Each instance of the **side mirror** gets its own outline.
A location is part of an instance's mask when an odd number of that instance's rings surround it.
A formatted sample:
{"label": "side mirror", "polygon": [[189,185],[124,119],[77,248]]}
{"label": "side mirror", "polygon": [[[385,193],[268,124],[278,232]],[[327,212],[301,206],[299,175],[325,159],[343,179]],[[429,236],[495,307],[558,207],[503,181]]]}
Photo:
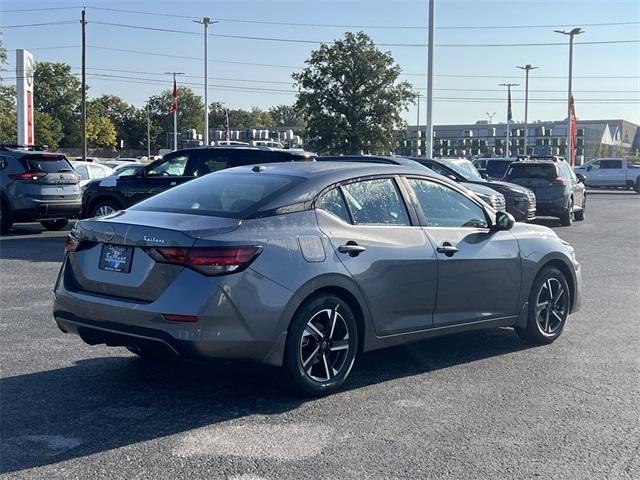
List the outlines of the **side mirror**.
{"label": "side mirror", "polygon": [[513,216],[507,212],[500,211],[496,213],[495,222],[495,230],[504,231],[512,229],[515,223],[515,220]]}
{"label": "side mirror", "polygon": [[453,181],[457,181],[457,179],[454,175],[450,174],[448,174],[445,176],[449,179]]}
{"label": "side mirror", "polygon": [[488,174],[487,176],[486,172],[480,172],[481,178],[486,179],[488,179]]}
{"label": "side mirror", "polygon": [[586,167],[586,171],[589,172],[594,168],[592,167],[594,166],[590,165]]}
{"label": "side mirror", "polygon": [[578,182],[583,183],[585,183],[585,179],[583,175],[579,174],[576,175]]}

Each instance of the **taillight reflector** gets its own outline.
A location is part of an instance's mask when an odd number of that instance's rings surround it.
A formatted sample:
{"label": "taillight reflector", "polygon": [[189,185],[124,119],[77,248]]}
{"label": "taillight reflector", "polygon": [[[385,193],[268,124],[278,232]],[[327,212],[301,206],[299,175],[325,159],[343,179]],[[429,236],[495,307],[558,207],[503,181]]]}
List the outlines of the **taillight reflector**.
{"label": "taillight reflector", "polygon": [[65,245],[64,247],[66,252],[75,252],[80,244],[80,240],[70,234],[68,234],[65,238]]}
{"label": "taillight reflector", "polygon": [[162,315],[165,319],[166,320],[170,321],[187,322],[197,322],[199,317],[195,316],[188,315],[168,314],[166,313]]}
{"label": "taillight reflector", "polygon": [[48,175],[44,172],[25,172],[18,174],[12,174],[8,175],[14,180],[32,181],[36,181]]}
{"label": "taillight reflector", "polygon": [[202,247],[186,248],[166,247],[154,248],[149,251],[150,256],[158,262],[165,263],[180,264],[198,271],[206,275],[218,275],[237,272],[243,270],[248,267],[251,263],[260,253],[262,247],[254,246],[249,246],[245,247]]}

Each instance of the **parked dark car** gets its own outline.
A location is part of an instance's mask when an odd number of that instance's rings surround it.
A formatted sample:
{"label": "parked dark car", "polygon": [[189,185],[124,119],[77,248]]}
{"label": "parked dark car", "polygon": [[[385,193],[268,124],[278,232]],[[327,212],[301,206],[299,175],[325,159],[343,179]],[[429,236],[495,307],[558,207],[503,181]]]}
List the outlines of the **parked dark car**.
{"label": "parked dark car", "polygon": [[558,217],[564,227],[571,225],[574,219],[580,221],[585,220],[586,198],[585,186],[577,177],[570,165],[561,157],[529,157],[512,163],[507,170],[504,178],[506,181],[522,185],[534,191],[536,198],[538,215]]}
{"label": "parked dark car", "polygon": [[504,195],[506,204],[506,211],[514,216],[517,221],[528,221],[533,220],[536,216],[536,198],[534,192],[530,189],[517,184],[494,180],[484,179],[473,164],[469,161],[464,159],[449,160],[414,158],[415,160],[436,172],[458,182],[464,182],[488,187]]}
{"label": "parked dark car", "polygon": [[4,147],[0,147],[0,228],[3,234],[8,231],[14,223],[39,221],[47,230],[59,230],[67,225],[69,218],[76,216],[80,211],[82,194],[79,184],[80,178],[64,154]]}
{"label": "parked dark car", "polygon": [[480,173],[484,175],[487,179],[498,180],[502,179],[508,167],[512,162],[518,160],[515,158],[489,158],[487,159],[477,159],[474,163],[479,165],[483,163],[485,164],[484,169],[479,169]]}
{"label": "parked dark car", "polygon": [[316,155],[300,150],[293,150],[247,147],[202,147],[175,151],[148,165],[133,175],[124,176],[111,176],[99,181],[92,182],[86,187],[82,201],[82,218],[106,215],[133,205],[147,198],[198,177],[220,170],[232,167],[264,163],[313,160]]}
{"label": "parked dark car", "polygon": [[[415,167],[420,165],[420,163],[412,159],[401,157],[370,156],[368,155],[349,155],[333,156],[330,155],[317,157],[317,161],[334,161],[358,163],[373,163],[382,164],[411,166]],[[504,195],[491,188],[486,187],[481,185],[477,185],[460,181],[461,185],[470,190],[485,202],[497,211],[506,211],[506,201]]]}
{"label": "parked dark car", "polygon": [[235,168],[205,176],[108,216],[79,221],[65,242],[67,252],[55,286],[53,314],[59,328],[92,345],[124,346],[141,357],[183,357],[248,360],[282,367],[292,384],[307,395],[322,395],[334,392],[345,382],[359,353],[441,335],[479,329],[512,327],[527,343],[550,344],[560,336],[570,315],[580,304],[580,267],[573,248],[547,227],[515,222],[510,214],[493,210],[465,188],[423,167],[332,162],[296,162]]}

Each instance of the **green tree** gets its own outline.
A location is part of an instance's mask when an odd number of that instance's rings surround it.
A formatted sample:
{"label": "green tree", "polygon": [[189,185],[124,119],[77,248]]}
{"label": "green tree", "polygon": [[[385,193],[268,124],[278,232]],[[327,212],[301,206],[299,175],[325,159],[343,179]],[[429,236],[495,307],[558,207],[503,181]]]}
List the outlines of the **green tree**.
{"label": "green tree", "polygon": [[116,137],[117,133],[115,127],[108,117],[93,115],[87,117],[87,145],[91,148],[115,148],[116,144]]}
{"label": "green tree", "polygon": [[38,110],[34,110],[34,141],[36,144],[47,145],[50,149],[54,149],[58,148],[60,142],[64,135],[63,126],[60,120]]}
{"label": "green tree", "polygon": [[35,66],[34,79],[34,105],[35,109],[52,117],[60,122],[63,127],[63,136],[59,143],[61,147],[76,147],[80,145],[81,139],[81,125],[80,104],[82,96],[81,83],[76,77],[72,75],[70,65],[62,63],[37,62]]}
{"label": "green tree", "polygon": [[[242,109],[229,109],[229,123],[232,130],[253,128],[258,129],[267,128],[271,128],[278,125],[269,111],[263,110],[255,106],[249,111]],[[209,114],[209,124],[210,128],[224,128],[225,109],[227,108],[224,103],[219,102],[215,102],[210,105]]]}
{"label": "green tree", "polygon": [[16,88],[12,85],[0,85],[0,143],[13,144],[17,143],[16,102]]}
{"label": "green tree", "polygon": [[304,120],[300,110],[294,105],[279,104],[270,108],[269,112],[273,120],[274,126],[284,126],[298,128],[304,128]]}
{"label": "green tree", "polygon": [[[173,116],[171,109],[173,100],[172,95],[172,90],[168,89],[155,96],[150,97],[148,102],[151,112],[151,117],[153,128],[152,144],[155,137],[155,147],[171,146],[171,139],[167,145],[167,134],[172,135],[173,129]],[[177,113],[178,127],[178,132],[184,132],[189,129],[196,129],[197,132],[203,133],[204,125],[204,105],[201,96],[196,95],[189,87],[178,87],[178,109]]]}
{"label": "green tree", "polygon": [[141,145],[146,144],[146,113],[132,105],[127,103],[117,96],[104,94],[87,102],[87,114],[91,115],[107,117],[112,123],[116,129],[117,142],[124,140],[125,148],[140,148]]}
{"label": "green tree", "polygon": [[382,52],[376,48],[369,36],[362,32],[355,34],[347,31],[344,38],[336,41],[331,45],[323,44],[319,49],[312,52],[305,69],[292,75],[298,88],[298,98],[296,106],[302,113],[306,121],[307,146],[317,151],[348,154],[365,153],[387,153],[393,150],[395,143],[394,132],[402,127],[404,123],[400,115],[416,97],[408,82],[397,82],[401,70],[389,52]]}

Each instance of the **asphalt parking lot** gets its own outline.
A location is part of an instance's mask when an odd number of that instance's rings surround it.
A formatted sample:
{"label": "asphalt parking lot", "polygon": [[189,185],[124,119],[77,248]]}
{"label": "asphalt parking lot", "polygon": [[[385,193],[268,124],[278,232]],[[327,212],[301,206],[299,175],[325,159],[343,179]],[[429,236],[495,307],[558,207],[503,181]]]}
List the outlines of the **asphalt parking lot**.
{"label": "asphalt parking lot", "polygon": [[1,440],[0,476],[11,478],[47,479],[102,478],[279,479],[320,478],[477,478],[640,479],[640,196],[632,192],[601,191],[589,194],[587,220],[564,228],[552,219],[539,220],[575,246],[583,268],[583,310],[572,316],[562,337],[550,346],[529,348],[509,329],[461,334],[362,355],[345,390],[328,398],[306,401],[281,392],[270,368],[229,363],[170,362],[149,364],[121,349],[85,345],[76,337],[60,333],[51,317],[52,289],[62,256],[64,232],[44,233],[38,225],[19,226],[0,240],[1,302],[0,396]]}

